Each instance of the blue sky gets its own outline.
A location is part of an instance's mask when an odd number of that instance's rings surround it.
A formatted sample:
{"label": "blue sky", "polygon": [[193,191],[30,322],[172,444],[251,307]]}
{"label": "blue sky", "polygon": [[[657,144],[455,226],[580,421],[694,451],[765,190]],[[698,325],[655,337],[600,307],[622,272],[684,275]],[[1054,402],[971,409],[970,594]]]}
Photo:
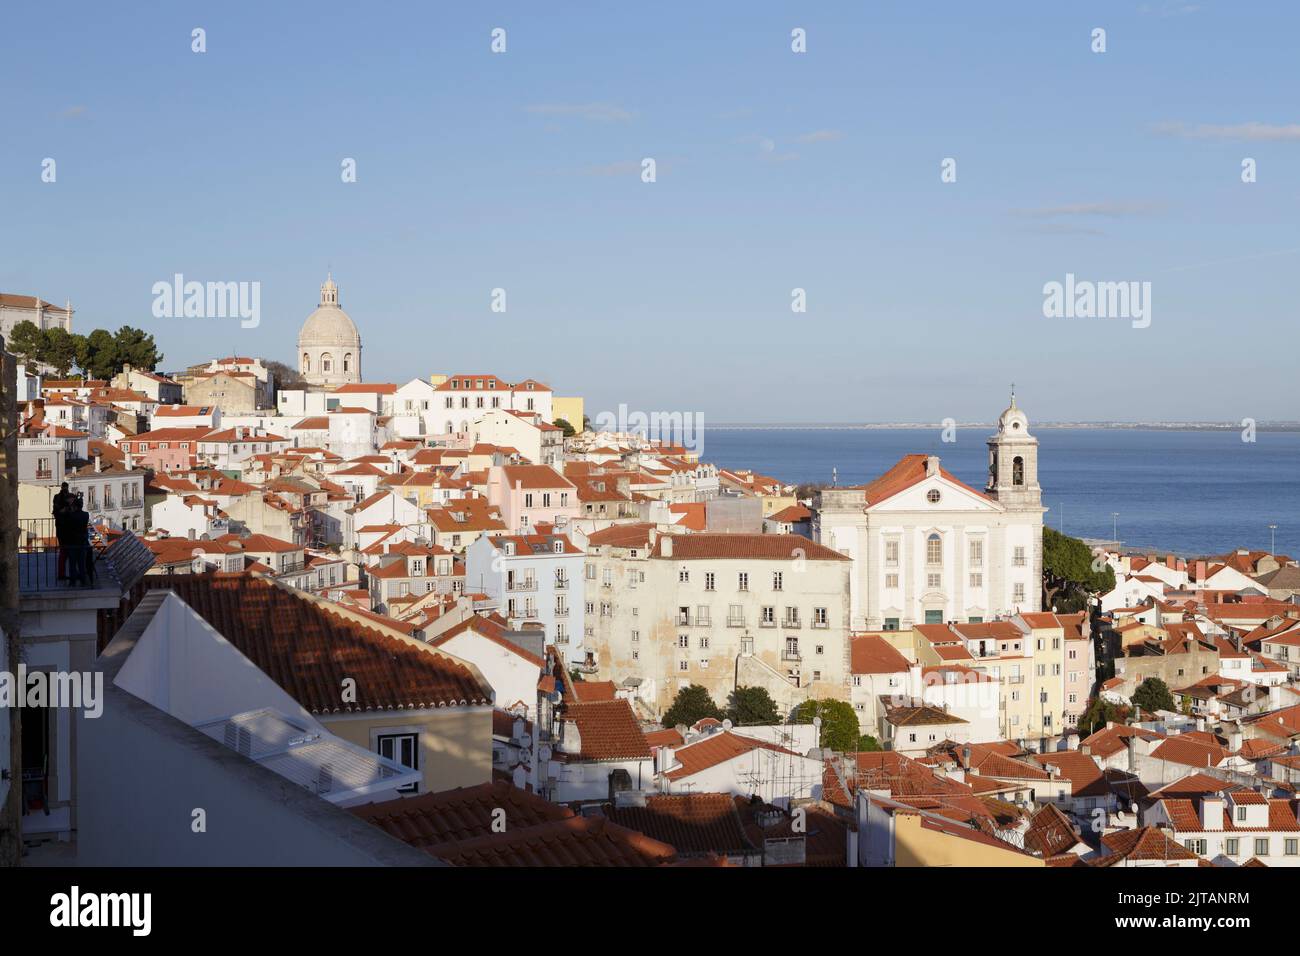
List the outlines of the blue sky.
{"label": "blue sky", "polygon": [[[1297,419],[1293,282],[1300,263],[1300,134],[1294,44],[1300,17],[1291,3],[1135,2],[1119,3],[334,4],[56,3],[5,5],[0,30],[11,39],[0,62],[0,209],[0,290],[74,302],[79,330],[133,324],[155,333],[170,369],[231,351],[292,361],[296,335],[330,266],[364,339],[364,374],[373,381],[470,370],[545,380],[560,393],[586,395],[589,414],[625,402],[633,409],[702,412],[707,422],[991,419],[1003,407],[1010,381],[1035,419]],[[262,325],[244,330],[232,319],[153,319],[151,286],[179,271],[192,280],[262,282]],[[1151,281],[1153,322],[1043,318],[1043,284],[1069,274],[1100,281]],[[489,52],[492,28],[507,29],[508,53]],[[808,313],[790,312],[792,288],[807,289]],[[658,182],[640,182],[641,158],[656,158]],[[208,53],[190,52],[191,28],[206,29]],[[1258,161],[1258,183],[1240,182],[1242,158]],[[57,159],[58,182],[40,182],[42,158]],[[790,52],[793,27],[807,30],[808,53]],[[358,183],[340,182],[343,158],[357,159]],[[957,183],[939,182],[944,157],[957,159]],[[507,289],[507,313],[489,311],[494,287]],[[1090,51],[1092,28],[1106,28],[1107,52]]]}

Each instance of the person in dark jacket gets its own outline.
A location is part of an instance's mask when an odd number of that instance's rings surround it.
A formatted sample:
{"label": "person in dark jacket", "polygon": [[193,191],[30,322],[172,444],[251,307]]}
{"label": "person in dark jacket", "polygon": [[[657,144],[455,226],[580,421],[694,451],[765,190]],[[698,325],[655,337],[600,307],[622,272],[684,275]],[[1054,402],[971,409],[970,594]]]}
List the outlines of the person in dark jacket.
{"label": "person in dark jacket", "polygon": [[64,541],[66,518],[71,513],[75,496],[71,493],[67,482],[62,482],[60,491],[54,497],[52,503],[52,516],[54,520],[56,538],[59,545],[57,563],[57,580],[62,581],[67,579],[67,565],[68,553]]}
{"label": "person in dark jacket", "polygon": [[74,499],[73,509],[66,518],[68,549],[71,562],[69,572],[73,586],[89,586],[93,581],[93,571],[91,564],[89,537],[89,514],[84,511],[80,497]]}

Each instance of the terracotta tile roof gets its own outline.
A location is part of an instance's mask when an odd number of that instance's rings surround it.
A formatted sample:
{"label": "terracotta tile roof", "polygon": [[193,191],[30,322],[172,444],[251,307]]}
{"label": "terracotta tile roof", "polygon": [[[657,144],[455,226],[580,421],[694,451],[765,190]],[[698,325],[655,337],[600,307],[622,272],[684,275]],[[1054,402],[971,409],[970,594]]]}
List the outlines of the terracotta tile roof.
{"label": "terracotta tile roof", "polygon": [[613,681],[594,682],[590,681],[574,681],[572,685],[575,697],[579,703],[589,703],[615,700],[616,686]]}
{"label": "terracotta tile roof", "polygon": [[[491,704],[492,690],[478,673],[459,661],[346,616],[326,602],[314,600],[265,580],[243,575],[187,575],[179,576],[145,576],[144,587],[171,589],[250,661],[313,714],[322,714]],[[342,701],[343,679],[355,679],[356,702]],[[379,624],[384,619],[370,615]]]}
{"label": "terracotta tile roof", "polygon": [[366,394],[394,394],[397,390],[397,385],[390,383],[377,383],[373,384],[359,383],[349,383],[337,387],[333,390],[334,394],[351,394],[355,393]]}
{"label": "terracotta tile roof", "polygon": [[1110,788],[1099,766],[1090,756],[1079,751],[1059,751],[1042,754],[1034,754],[1029,758],[1045,768],[1049,766],[1057,768],[1060,776],[1071,781],[1072,786],[1071,793],[1073,797],[1093,797],[1109,794]]}
{"label": "terracotta tile roof", "polygon": [[1148,826],[1132,830],[1118,831],[1102,835],[1101,842],[1108,853],[1094,862],[1098,866],[1111,866],[1127,860],[1147,862],[1160,861],[1172,862],[1198,860],[1196,855],[1171,839],[1162,831],[1155,827]]}
{"label": "terracotta tile roof", "polygon": [[804,805],[804,830],[800,833],[795,831],[793,821],[788,812],[782,811],[779,823],[763,825],[756,815],[761,811],[773,809],[758,800],[735,795],[733,801],[742,820],[749,841],[760,848],[767,839],[785,840],[803,838],[805,842],[805,867],[842,867],[846,865],[847,839],[845,823],[832,812],[816,804]]}
{"label": "terracotta tile roof", "polygon": [[1100,729],[1081,741],[1080,747],[1088,746],[1092,754],[1104,757],[1112,756],[1127,748],[1127,738],[1136,735],[1146,742],[1161,739],[1165,736],[1156,732],[1133,727],[1123,724],[1117,724],[1112,727]]}
{"label": "terracotta tile roof", "polygon": [[678,521],[676,526],[683,527],[696,532],[705,532],[707,525],[707,508],[705,503],[681,503],[669,505],[670,513],[683,515],[682,519]]}
{"label": "terracotta tile roof", "polygon": [[684,743],[682,736],[674,727],[664,729],[645,732],[646,741],[652,749],[664,746],[679,747]]}
{"label": "terracotta tile roof", "polygon": [[613,822],[674,847],[679,854],[715,853],[729,855],[756,853],[757,848],[746,835],[731,795],[724,793],[691,793],[678,795],[652,795],[646,797],[645,806],[607,806],[604,813]]}
{"label": "terracotta tile roof", "polygon": [[476,786],[395,799],[351,808],[351,812],[410,845],[422,849],[486,836],[493,833],[493,814],[498,808],[504,810],[507,830],[524,829],[543,823],[573,817],[571,810],[501,781]]}
{"label": "terracotta tile roof", "polygon": [[[856,486],[857,490],[862,490],[868,506],[873,506],[904,491],[925,479],[927,455],[921,454],[911,454],[905,456],[887,471],[866,485]],[[985,494],[965,484],[945,469],[940,468],[940,475],[948,481],[985,500],[992,500]]]}
{"label": "terracotta tile roof", "polygon": [[1152,757],[1179,764],[1196,767],[1210,767],[1217,766],[1230,755],[1230,751],[1221,746],[1187,738],[1187,734],[1175,737],[1169,738],[1156,746],[1151,752]]}
{"label": "terracotta tile roof", "polygon": [[882,702],[886,704],[885,720],[896,726],[934,725],[935,724],[967,724],[967,721],[936,706],[928,704],[893,706],[889,698],[884,698]]}
{"label": "terracotta tile roof", "polygon": [[[1223,824],[1218,830],[1236,832],[1300,832],[1300,822],[1297,818],[1295,803],[1288,799],[1269,799],[1268,803],[1268,824],[1261,827],[1244,826],[1233,822],[1232,810],[1226,804],[1223,810]],[[1160,802],[1177,832],[1204,832],[1205,828],[1196,802],[1191,799],[1165,799]],[[1245,793],[1234,791],[1228,795],[1229,800],[1244,805],[1253,802],[1245,797]],[[1252,791],[1246,791],[1253,796],[1266,799]]]}
{"label": "terracotta tile roof", "polygon": [[909,662],[900,652],[881,636],[874,634],[864,634],[851,637],[851,674],[877,674],[907,672],[909,668]]}
{"label": "terracotta tile roof", "polygon": [[672,862],[675,857],[674,847],[599,817],[586,818],[574,816],[525,828],[429,848],[431,854],[455,866],[493,867],[510,866],[541,867],[579,866],[630,867],[660,866]]}
{"label": "terracotta tile roof", "polygon": [[852,559],[838,552],[799,535],[769,534],[740,534],[702,532],[685,535],[660,536],[656,544],[655,555],[662,558],[665,540],[671,540],[672,560],[716,559],[791,560],[802,558],[806,560],[847,562]]}
{"label": "terracotta tile roof", "polygon": [[1026,779],[1047,781],[1050,777],[1048,771],[1028,760],[1022,760],[1008,755],[999,747],[992,747],[976,743],[966,744],[945,744],[931,749],[931,753],[941,752],[960,765],[980,776],[1020,780]]}
{"label": "terracotta tile roof", "polygon": [[1237,785],[1204,772],[1194,772],[1151,791],[1149,795],[1152,799],[1183,798],[1198,796],[1207,793],[1225,792],[1236,787]]}
{"label": "terracotta tile roof", "polygon": [[500,466],[505,486],[513,490],[517,484],[524,489],[539,489],[574,488],[574,484],[551,467],[546,465],[522,464]]}
{"label": "terracotta tile roof", "polygon": [[796,757],[801,755],[775,744],[727,731],[712,734],[676,750],[674,756],[679,765],[663,774],[670,780],[678,780],[695,774],[758,749],[764,749]]}
{"label": "terracotta tile roof", "polygon": [[870,790],[886,790],[896,799],[924,796],[944,796],[973,795],[973,789],[969,786],[937,773],[923,764],[895,751],[860,752],[852,756],[855,766],[854,777],[849,786],[852,791],[860,787]]}
{"label": "terracotta tile roof", "polygon": [[453,626],[428,642],[430,646],[439,647],[446,644],[459,635],[466,633],[471,633],[498,646],[535,665],[540,669],[545,667],[544,659],[511,640],[505,633],[507,629],[503,624],[491,618],[476,614]]}
{"label": "terracotta tile roof", "polygon": [[1033,815],[1029,828],[1024,835],[1024,848],[1044,857],[1052,857],[1064,853],[1081,841],[1068,817],[1054,804],[1048,803],[1039,808]]}
{"label": "terracotta tile roof", "polygon": [[561,719],[576,722],[580,740],[580,752],[576,757],[586,760],[609,760],[648,759],[653,755],[628,700],[618,699],[583,703],[571,703],[565,706]]}
{"label": "terracotta tile roof", "polygon": [[588,535],[589,546],[596,547],[607,545],[623,548],[649,548],[651,534],[656,526],[651,523],[637,522],[625,524],[615,524]]}

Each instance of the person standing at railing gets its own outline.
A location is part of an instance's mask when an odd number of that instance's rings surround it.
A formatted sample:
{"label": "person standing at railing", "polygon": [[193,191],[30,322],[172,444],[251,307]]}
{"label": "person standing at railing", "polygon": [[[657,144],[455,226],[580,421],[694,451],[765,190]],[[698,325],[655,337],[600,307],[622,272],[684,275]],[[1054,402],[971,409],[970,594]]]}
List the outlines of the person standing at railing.
{"label": "person standing at railing", "polygon": [[90,550],[89,535],[90,524],[88,513],[83,509],[81,497],[74,498],[73,509],[66,518],[69,551],[71,560],[70,574],[72,586],[89,586],[93,584],[94,575]]}
{"label": "person standing at railing", "polygon": [[64,526],[67,516],[71,513],[74,496],[70,491],[67,481],[61,483],[61,490],[54,496],[52,504],[52,512],[55,528],[56,538],[59,544],[57,560],[57,580],[62,581],[67,579],[67,550],[64,544]]}

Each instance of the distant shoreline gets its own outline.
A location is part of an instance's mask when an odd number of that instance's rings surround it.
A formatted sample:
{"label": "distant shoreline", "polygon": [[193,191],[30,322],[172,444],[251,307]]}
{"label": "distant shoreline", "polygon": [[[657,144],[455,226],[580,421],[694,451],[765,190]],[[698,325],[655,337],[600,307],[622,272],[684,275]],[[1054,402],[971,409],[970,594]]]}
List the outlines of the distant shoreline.
{"label": "distant shoreline", "polygon": [[[704,429],[729,430],[873,430],[940,429],[950,426],[957,428],[996,428],[996,422],[877,423],[709,423],[705,421]],[[1050,429],[1156,431],[1241,431],[1244,427],[1241,423],[1195,422],[1033,422],[1032,430]],[[1255,424],[1256,431],[1269,432],[1300,432],[1300,422],[1261,422]]]}

